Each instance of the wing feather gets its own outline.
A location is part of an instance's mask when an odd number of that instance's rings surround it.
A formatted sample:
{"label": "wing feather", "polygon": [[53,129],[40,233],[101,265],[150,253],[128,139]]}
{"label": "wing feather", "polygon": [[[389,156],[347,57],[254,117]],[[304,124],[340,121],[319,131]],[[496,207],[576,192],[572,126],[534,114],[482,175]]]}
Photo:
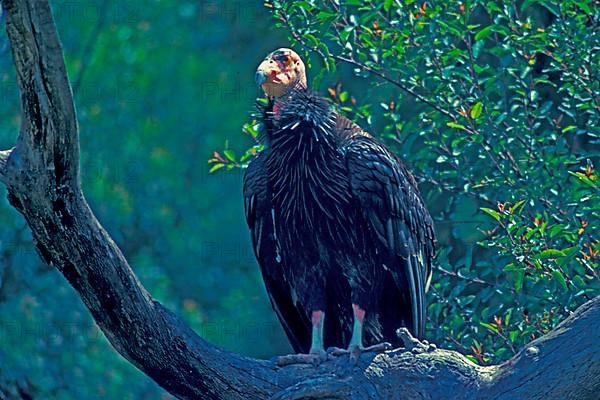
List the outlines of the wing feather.
{"label": "wing feather", "polygon": [[358,200],[370,227],[393,261],[392,265],[382,265],[381,269],[387,267],[391,271],[399,290],[408,290],[412,320],[412,332],[418,337],[423,336],[425,323],[425,294],[431,274],[431,262],[434,252],[433,222],[419,194],[413,177],[404,167],[399,159],[370,136],[361,131],[349,136],[345,148],[346,160],[350,178],[352,193]]}
{"label": "wing feather", "polygon": [[296,352],[307,352],[310,345],[311,325],[304,311],[298,307],[293,296],[293,289],[285,279],[282,272],[286,267],[279,255],[274,219],[272,215],[271,194],[268,183],[268,175],[263,165],[266,154],[262,153],[253,159],[248,167],[244,176],[244,200],[246,220],[250,229],[253,248],[260,267],[265,285],[271,304],[277,315],[292,346]]}

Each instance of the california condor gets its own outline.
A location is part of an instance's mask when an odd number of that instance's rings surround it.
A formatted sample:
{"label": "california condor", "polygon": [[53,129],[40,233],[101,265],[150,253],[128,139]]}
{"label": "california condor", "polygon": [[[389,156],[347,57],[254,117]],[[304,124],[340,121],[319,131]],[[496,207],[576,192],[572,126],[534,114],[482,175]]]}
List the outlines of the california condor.
{"label": "california condor", "polygon": [[268,105],[262,112],[264,150],[253,159],[246,170],[244,181],[245,211],[254,249],[271,302],[295,351],[322,358],[327,347],[347,348],[353,352],[388,342],[395,346],[401,345],[395,331],[400,327],[407,327],[415,337],[423,338],[425,326],[425,294],[430,281],[435,238],[432,220],[418,191],[416,181],[397,156],[357,125],[337,112],[327,100],[308,89],[304,63],[293,50],[282,48],[271,52],[260,64],[256,73],[256,81],[268,98]]}

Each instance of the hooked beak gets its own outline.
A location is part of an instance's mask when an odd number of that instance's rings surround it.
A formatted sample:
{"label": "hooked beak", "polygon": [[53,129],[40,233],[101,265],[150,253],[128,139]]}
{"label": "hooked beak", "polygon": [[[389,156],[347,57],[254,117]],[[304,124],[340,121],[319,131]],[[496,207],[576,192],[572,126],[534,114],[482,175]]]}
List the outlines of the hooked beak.
{"label": "hooked beak", "polygon": [[266,72],[261,69],[260,69],[256,71],[255,75],[255,79],[257,86],[262,86],[267,80],[268,76]]}
{"label": "hooked beak", "polygon": [[268,59],[263,60],[257,68],[255,75],[255,79],[257,84],[269,98],[280,97],[286,91],[286,81],[281,80],[286,77],[282,74],[279,77],[277,67],[272,60],[267,58]]}
{"label": "hooked beak", "polygon": [[257,86],[262,87],[266,83],[273,81],[273,78],[276,78],[276,71],[273,64],[273,61],[269,59],[264,59],[257,68],[255,75],[255,79]]}

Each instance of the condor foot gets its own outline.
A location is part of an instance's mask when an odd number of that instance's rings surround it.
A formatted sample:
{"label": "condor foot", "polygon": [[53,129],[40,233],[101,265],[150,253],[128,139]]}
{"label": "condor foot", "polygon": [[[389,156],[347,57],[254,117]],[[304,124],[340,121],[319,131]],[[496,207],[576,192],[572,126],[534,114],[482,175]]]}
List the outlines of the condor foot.
{"label": "condor foot", "polygon": [[367,353],[371,352],[378,353],[384,352],[391,349],[392,345],[387,342],[380,343],[366,347],[355,345],[350,345],[348,349],[344,349],[336,347],[332,347],[328,349],[328,353],[332,356],[337,357],[344,355],[349,355],[350,360],[355,363],[357,362],[360,357],[362,353]]}

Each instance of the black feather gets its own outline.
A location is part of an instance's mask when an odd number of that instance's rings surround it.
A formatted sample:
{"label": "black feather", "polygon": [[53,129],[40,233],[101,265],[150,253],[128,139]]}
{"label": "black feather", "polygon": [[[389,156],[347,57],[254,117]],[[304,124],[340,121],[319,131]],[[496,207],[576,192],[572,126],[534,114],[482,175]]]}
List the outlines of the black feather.
{"label": "black feather", "polygon": [[423,337],[425,320],[425,285],[431,272],[431,264],[434,253],[433,223],[418,192],[415,181],[397,157],[356,125],[335,111],[326,99],[309,90],[295,88],[281,98],[263,108],[260,115],[264,126],[263,142],[267,149],[252,161],[245,175],[244,190],[247,220],[251,231],[255,251],[271,301],[295,350],[305,352],[309,349],[311,332],[310,315],[313,310],[325,310],[325,346],[348,346],[353,322],[351,304],[356,303],[366,310],[364,345],[370,345],[383,340],[399,344],[395,334],[397,328],[406,325],[416,337]]}

